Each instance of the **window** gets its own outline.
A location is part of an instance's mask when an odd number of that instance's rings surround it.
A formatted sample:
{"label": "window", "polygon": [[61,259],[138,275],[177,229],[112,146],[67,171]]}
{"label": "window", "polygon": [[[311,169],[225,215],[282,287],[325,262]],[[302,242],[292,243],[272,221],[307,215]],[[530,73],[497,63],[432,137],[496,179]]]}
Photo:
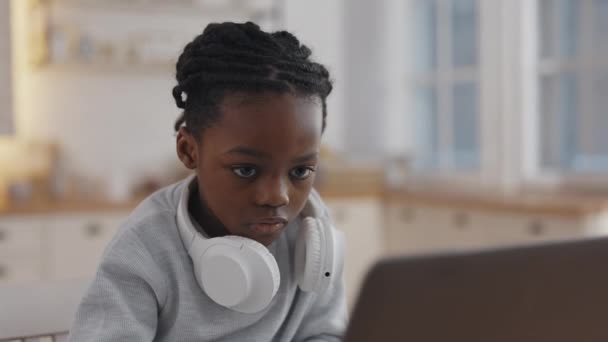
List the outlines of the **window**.
{"label": "window", "polygon": [[406,57],[409,68],[406,75],[409,133],[415,137],[410,154],[414,165],[421,175],[445,175],[448,180],[469,181],[482,186],[554,185],[560,183],[584,184],[605,181],[608,171],[608,38],[608,0],[408,0],[407,29],[413,37],[408,39]]}
{"label": "window", "polygon": [[411,0],[412,25],[409,29],[414,36],[410,50],[413,55],[412,92],[410,98],[412,102],[413,118],[412,123],[416,125],[413,130],[415,150],[414,165],[418,170],[475,171],[480,167],[479,70],[479,15],[477,0]]}
{"label": "window", "polygon": [[540,131],[540,167],[542,171],[566,175],[571,174],[608,172],[608,0],[539,0],[538,12],[539,44],[539,60],[538,67]]}

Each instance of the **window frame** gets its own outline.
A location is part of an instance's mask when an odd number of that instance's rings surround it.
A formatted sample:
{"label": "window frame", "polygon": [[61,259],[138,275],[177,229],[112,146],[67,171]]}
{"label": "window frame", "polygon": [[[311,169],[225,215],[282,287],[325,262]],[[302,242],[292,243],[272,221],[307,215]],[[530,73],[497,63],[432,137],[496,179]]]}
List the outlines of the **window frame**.
{"label": "window frame", "polygon": [[[469,172],[454,168],[454,132],[453,92],[456,84],[471,83],[477,87],[479,99],[480,83],[479,67],[480,53],[477,57],[477,65],[453,67],[452,30],[452,20],[451,13],[453,0],[437,0],[437,17],[436,38],[437,46],[436,50],[437,58],[437,64],[435,69],[430,71],[419,71],[412,68],[410,78],[414,88],[423,87],[431,87],[435,89],[438,121],[437,128],[438,169],[424,169],[424,173],[444,170],[458,173],[464,176]],[[474,0],[477,4],[479,18],[479,0]],[[479,33],[476,43],[479,47]],[[479,113],[479,101],[477,101],[477,108]],[[481,30],[478,24],[477,33]],[[478,138],[481,132],[477,131]]]}
{"label": "window frame", "polygon": [[[470,172],[458,172],[448,169],[412,174],[411,181],[439,185],[460,185],[477,189],[495,189],[502,192],[515,192],[521,189],[553,189],[563,186],[578,188],[596,187],[604,185],[608,189],[608,174],[584,174],[544,169],[541,164],[540,141],[539,79],[540,71],[552,67],[539,61],[540,50],[538,13],[540,0],[479,0],[479,32],[478,36],[479,58],[478,62],[479,112],[479,138],[480,162],[478,170]],[[411,90],[412,72],[406,68],[403,78],[405,83],[406,105],[402,108],[411,120],[412,101]],[[598,65],[590,55],[585,55],[584,70]],[[415,144],[410,139],[406,145],[406,155],[415,155]],[[591,92],[583,88],[581,102],[587,102]],[[581,44],[590,44],[588,34],[581,33]],[[593,0],[584,0],[588,5]],[[587,4],[585,11],[590,12]],[[592,84],[588,80],[587,87]]]}
{"label": "window frame", "polygon": [[[583,115],[591,112],[589,107],[592,103],[593,73],[598,66],[607,67],[608,63],[599,63],[596,56],[592,52],[592,34],[593,30],[591,17],[593,13],[593,0],[581,0],[580,21],[582,25],[578,36],[579,42],[579,54],[573,61],[565,62],[555,59],[542,59],[540,53],[540,25],[539,21],[540,0],[533,1],[517,0],[520,4],[523,14],[527,15],[527,31],[536,33],[530,35],[522,34],[511,43],[521,46],[528,64],[532,64],[534,68],[529,72],[523,74],[524,79],[533,86],[534,98],[528,98],[521,104],[528,108],[528,115],[523,118],[535,123],[528,128],[529,140],[534,152],[529,152],[529,158],[521,161],[523,166],[522,175],[522,185],[539,188],[552,188],[561,187],[575,189],[608,189],[608,172],[594,172],[590,173],[577,171],[553,169],[543,167],[540,153],[541,133],[539,127],[541,114],[539,105],[540,97],[540,75],[556,75],[564,71],[573,71],[578,77],[579,96],[578,107],[578,112]],[[554,13],[553,18],[557,17]]]}
{"label": "window frame", "polygon": [[[414,64],[407,52],[409,46],[413,46],[411,34],[405,41],[403,49],[394,49],[389,53],[393,58],[401,61],[403,68],[400,81],[390,83],[405,95],[403,105],[389,114],[387,132],[395,131],[395,125],[410,122],[414,119],[413,112],[413,92],[418,85],[433,84],[440,87],[444,96],[438,100],[439,114],[446,113],[451,104],[450,97],[455,81],[472,81],[478,88],[477,110],[479,117],[478,131],[479,165],[475,170],[462,170],[440,167],[436,169],[418,171],[411,173],[411,180],[416,183],[441,185],[446,184],[457,184],[466,187],[494,187],[500,177],[496,177],[496,170],[500,169],[498,156],[500,148],[496,142],[496,136],[501,133],[496,123],[500,121],[498,113],[492,110],[498,108],[500,80],[496,76],[500,66],[494,61],[501,56],[497,48],[501,31],[494,26],[498,12],[495,7],[484,0],[477,0],[478,25],[477,38],[478,53],[477,64],[468,70],[452,72],[454,68],[449,69],[448,75],[438,75],[431,80],[419,77],[419,73],[412,68]],[[403,14],[396,16],[395,13],[411,13],[413,0],[408,0],[403,2],[392,2],[388,9],[387,17],[393,19],[388,31],[396,36],[388,38],[404,41],[394,32],[406,32],[410,28],[403,24],[394,24],[397,17],[404,23]],[[452,126],[445,122],[439,124],[439,132],[449,132],[449,134],[439,134],[443,149],[452,152],[452,148],[449,143],[452,139]],[[440,41],[438,45],[450,46],[451,32],[449,27],[451,22],[438,19],[438,36],[448,36],[447,40]],[[404,143],[405,147],[403,152],[409,159],[418,153],[416,143],[412,137],[414,132],[409,131]],[[438,49],[438,57],[451,63],[451,50],[446,54],[441,54]],[[446,0],[439,0],[438,3],[445,6]],[[395,119],[397,115],[405,117],[401,120]],[[439,66],[447,63],[438,61]],[[441,31],[449,33],[441,35]]]}

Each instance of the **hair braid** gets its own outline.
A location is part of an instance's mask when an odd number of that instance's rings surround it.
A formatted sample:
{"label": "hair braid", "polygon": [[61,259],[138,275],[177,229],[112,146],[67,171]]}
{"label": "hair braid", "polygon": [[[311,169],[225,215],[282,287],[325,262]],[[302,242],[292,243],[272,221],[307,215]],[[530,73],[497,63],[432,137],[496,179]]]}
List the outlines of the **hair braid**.
{"label": "hair braid", "polygon": [[196,136],[205,128],[210,126],[219,119],[220,113],[219,107],[225,95],[238,92],[251,92],[274,91],[282,93],[291,91],[300,96],[318,96],[322,103],[323,130],[326,124],[326,100],[332,89],[332,84],[328,70],[322,65],[311,60],[311,50],[290,33],[285,31],[270,33],[264,32],[256,24],[249,22],[241,24],[227,22],[210,24],[192,41],[186,45],[176,64],[176,76],[177,84],[172,91],[176,104],[183,112],[175,123],[175,131],[184,125]]}

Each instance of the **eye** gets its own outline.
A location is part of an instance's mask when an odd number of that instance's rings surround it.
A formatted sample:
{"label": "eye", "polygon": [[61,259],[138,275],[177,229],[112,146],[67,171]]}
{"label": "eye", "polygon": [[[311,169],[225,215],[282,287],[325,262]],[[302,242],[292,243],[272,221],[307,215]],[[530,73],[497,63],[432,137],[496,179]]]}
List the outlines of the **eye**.
{"label": "eye", "polygon": [[255,167],[249,166],[240,166],[236,167],[233,167],[231,171],[239,177],[247,179],[252,178],[257,175],[257,171]]}
{"label": "eye", "polygon": [[297,168],[293,168],[290,172],[290,176],[298,180],[303,180],[308,178],[315,171],[314,168],[310,167],[295,167]]}

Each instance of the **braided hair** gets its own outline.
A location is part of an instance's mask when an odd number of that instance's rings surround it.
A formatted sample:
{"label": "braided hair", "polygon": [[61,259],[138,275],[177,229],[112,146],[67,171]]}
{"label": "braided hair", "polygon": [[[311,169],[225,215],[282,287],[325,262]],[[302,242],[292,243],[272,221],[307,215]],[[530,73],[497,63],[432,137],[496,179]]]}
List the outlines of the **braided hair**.
{"label": "braided hair", "polygon": [[226,95],[241,93],[249,94],[270,91],[281,93],[289,92],[299,96],[318,96],[322,103],[323,131],[326,123],[326,98],[333,89],[328,70],[322,65],[310,60],[311,50],[290,33],[285,31],[269,33],[262,31],[259,26],[251,22],[242,24],[226,22],[209,24],[202,33],[186,45],[176,64],[176,74],[177,84],[172,91],[177,107],[184,110],[173,126],[177,132],[184,124],[189,132],[198,138],[203,129],[209,127],[221,117],[220,104]]}

